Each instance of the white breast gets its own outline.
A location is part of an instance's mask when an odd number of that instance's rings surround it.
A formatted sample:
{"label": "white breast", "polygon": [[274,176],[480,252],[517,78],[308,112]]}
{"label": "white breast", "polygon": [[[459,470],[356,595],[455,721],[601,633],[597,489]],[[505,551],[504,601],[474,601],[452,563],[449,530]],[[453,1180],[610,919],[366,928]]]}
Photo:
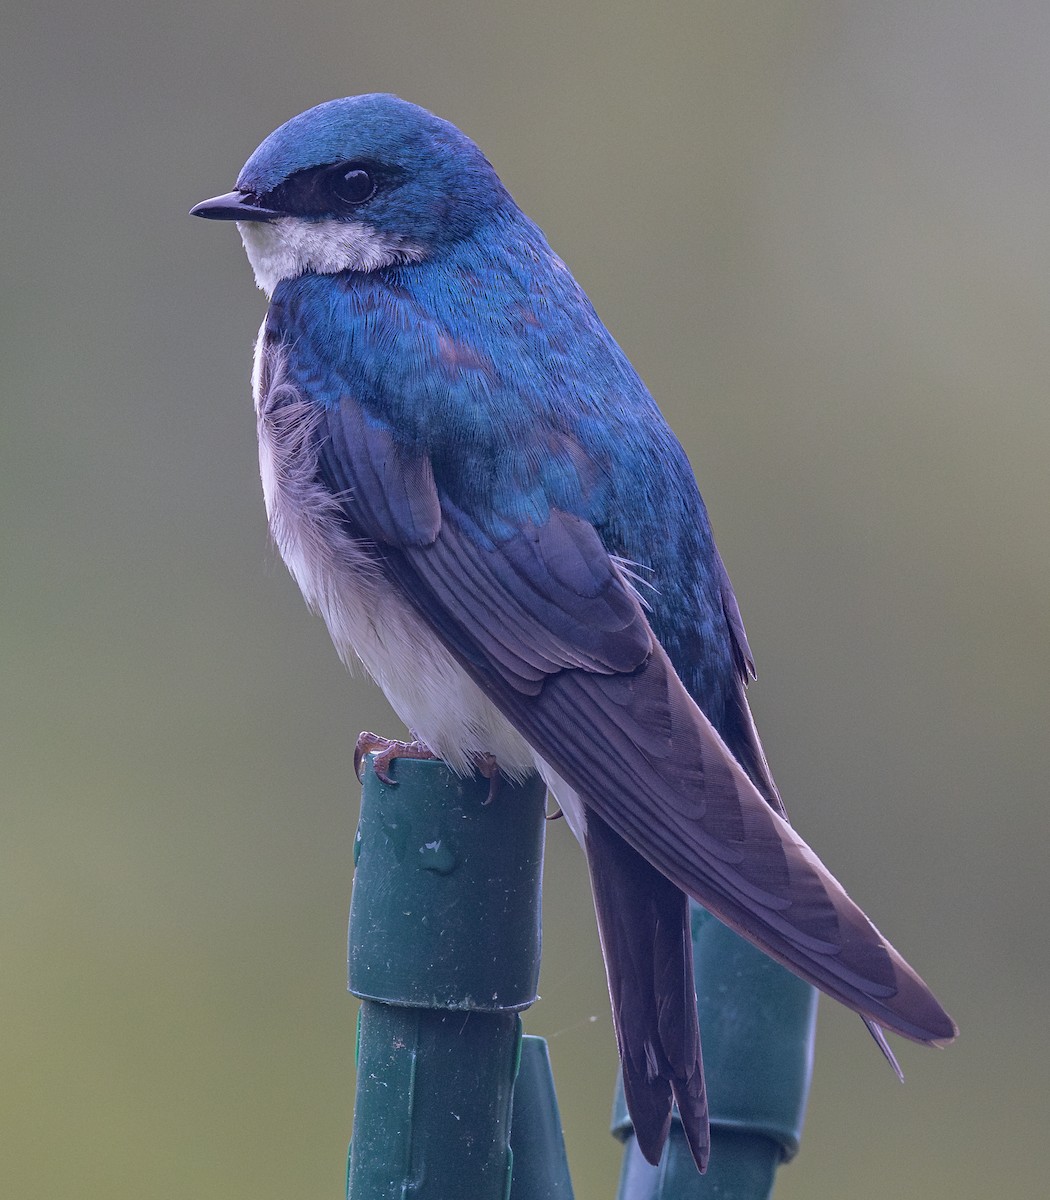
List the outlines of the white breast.
{"label": "white breast", "polygon": [[282,379],[282,364],[272,358],[263,363],[263,335],[260,331],[253,377],[263,491],[271,531],[282,557],[311,608],[323,617],[339,655],[350,668],[359,661],[382,689],[390,703],[414,735],[456,770],[470,774],[474,754],[492,753],[507,776],[521,778],[537,768],[536,757],[520,735],[495,708],[378,569],[364,544],[349,537],[338,519],[338,503],[317,478],[316,426],[321,414]]}

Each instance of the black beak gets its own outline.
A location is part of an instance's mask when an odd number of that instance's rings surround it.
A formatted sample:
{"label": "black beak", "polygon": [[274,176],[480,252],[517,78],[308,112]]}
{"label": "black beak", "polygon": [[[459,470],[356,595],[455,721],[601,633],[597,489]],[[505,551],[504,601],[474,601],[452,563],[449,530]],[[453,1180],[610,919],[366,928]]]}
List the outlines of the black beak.
{"label": "black beak", "polygon": [[270,222],[284,215],[277,211],[261,207],[250,193],[235,191],[206,200],[192,207],[189,214],[212,220],[247,221]]}

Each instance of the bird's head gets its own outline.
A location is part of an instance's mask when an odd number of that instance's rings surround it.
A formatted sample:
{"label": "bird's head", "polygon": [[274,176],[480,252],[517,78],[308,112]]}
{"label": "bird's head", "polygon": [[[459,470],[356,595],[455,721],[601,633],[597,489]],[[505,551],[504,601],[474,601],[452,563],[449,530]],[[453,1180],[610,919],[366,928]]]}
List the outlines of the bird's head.
{"label": "bird's head", "polygon": [[236,221],[258,284],[269,296],[280,281],[311,272],[369,271],[435,257],[468,236],[510,202],[495,173],[476,145],[454,126],[419,107],[391,95],[371,94],[330,101],[296,116],[267,137],[247,161],[232,192],[200,203],[191,210],[193,216]]}

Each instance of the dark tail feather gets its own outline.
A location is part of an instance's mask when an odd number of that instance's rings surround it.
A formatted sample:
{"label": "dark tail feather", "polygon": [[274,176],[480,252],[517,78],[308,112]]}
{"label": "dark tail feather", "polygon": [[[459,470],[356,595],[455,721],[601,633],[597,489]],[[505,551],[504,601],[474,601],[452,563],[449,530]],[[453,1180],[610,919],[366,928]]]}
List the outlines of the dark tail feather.
{"label": "dark tail feather", "polygon": [[610,993],[615,1031],[621,1060],[626,1101],[639,1147],[647,1160],[657,1165],[669,1132],[673,1099],[677,1103],[687,1141],[699,1170],[705,1170],[710,1147],[707,1101],[700,1050],[687,897],[620,838],[593,810],[588,812],[585,842]]}

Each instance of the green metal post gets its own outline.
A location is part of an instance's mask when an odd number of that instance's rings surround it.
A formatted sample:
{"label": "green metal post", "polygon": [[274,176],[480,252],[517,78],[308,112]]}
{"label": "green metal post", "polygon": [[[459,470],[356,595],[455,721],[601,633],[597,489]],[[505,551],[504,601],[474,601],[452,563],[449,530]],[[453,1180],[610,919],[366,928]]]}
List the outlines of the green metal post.
{"label": "green metal post", "polygon": [[614,1102],[613,1133],[625,1146],[618,1200],[766,1200],[772,1193],[777,1166],[793,1157],[799,1147],[811,1072],[817,1000],[816,991],[695,905],[692,912],[695,976],[711,1117],[712,1149],[707,1173],[700,1177],[691,1159],[677,1115],[661,1163],[655,1167],[646,1162],[637,1147],[620,1085]]}
{"label": "green metal post", "polygon": [[507,1200],[511,1182],[511,1104],[521,1047],[520,1012],[536,999],[540,953],[540,889],[544,828],[544,787],[536,777],[516,786],[505,782],[490,804],[486,779],[459,779],[440,762],[401,759],[392,766],[397,786],[384,785],[369,767],[365,779],[355,853],[356,867],[348,939],[349,989],[363,1000],[359,1020],[357,1089],[346,1193],[353,1200]]}

